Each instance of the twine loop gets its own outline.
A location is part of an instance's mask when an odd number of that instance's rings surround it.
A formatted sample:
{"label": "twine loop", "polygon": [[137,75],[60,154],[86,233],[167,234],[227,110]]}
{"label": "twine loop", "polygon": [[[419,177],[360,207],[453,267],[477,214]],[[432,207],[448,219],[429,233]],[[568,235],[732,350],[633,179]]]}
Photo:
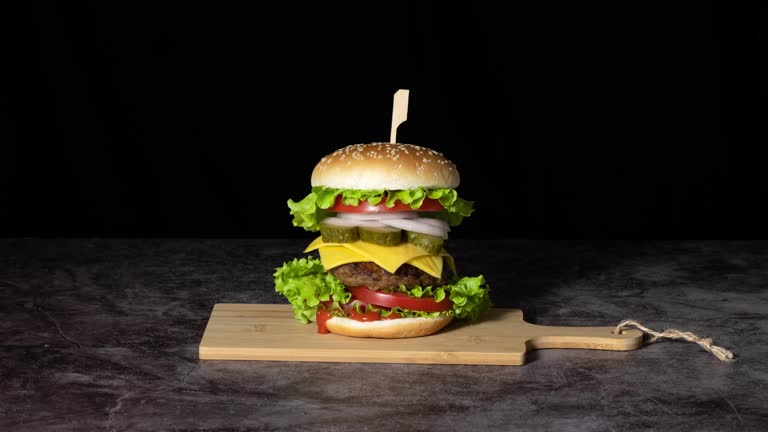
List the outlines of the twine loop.
{"label": "twine loop", "polygon": [[719,346],[713,344],[713,338],[702,338],[691,332],[683,331],[675,329],[667,329],[662,332],[655,331],[643,325],[636,321],[627,319],[620,322],[616,327],[614,331],[615,334],[621,334],[623,330],[630,327],[634,327],[650,335],[647,343],[652,343],[662,338],[673,339],[682,339],[687,341],[696,343],[722,361],[733,361],[734,355],[731,351]]}

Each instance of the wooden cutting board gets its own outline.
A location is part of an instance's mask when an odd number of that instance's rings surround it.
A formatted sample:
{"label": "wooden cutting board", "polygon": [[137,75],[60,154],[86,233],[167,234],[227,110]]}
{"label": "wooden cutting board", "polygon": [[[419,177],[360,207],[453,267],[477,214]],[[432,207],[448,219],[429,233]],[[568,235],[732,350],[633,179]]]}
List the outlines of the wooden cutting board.
{"label": "wooden cutting board", "polygon": [[620,335],[612,334],[613,327],[558,327],[534,325],[524,321],[522,311],[518,309],[493,309],[480,320],[475,323],[455,321],[438,333],[424,337],[405,339],[385,339],[355,338],[329,334],[318,334],[316,324],[303,324],[295,320],[290,306],[283,304],[215,304],[199,346],[199,359],[204,360],[250,360],[387,363],[514,365],[524,365],[527,351],[545,348],[577,348],[621,351],[637,349],[642,345],[642,333],[637,330],[626,330]]}

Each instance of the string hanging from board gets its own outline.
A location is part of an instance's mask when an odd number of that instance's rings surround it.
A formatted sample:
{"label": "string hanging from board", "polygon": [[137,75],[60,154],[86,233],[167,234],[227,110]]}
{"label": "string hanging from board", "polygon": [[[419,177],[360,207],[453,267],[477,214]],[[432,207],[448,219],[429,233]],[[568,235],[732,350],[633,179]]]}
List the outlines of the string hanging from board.
{"label": "string hanging from board", "polygon": [[634,320],[628,319],[620,322],[614,330],[614,334],[621,334],[624,329],[634,327],[652,336],[648,339],[648,343],[652,343],[662,338],[671,339],[680,339],[696,343],[722,361],[731,361],[735,358],[733,352],[724,348],[713,344],[712,338],[702,338],[691,332],[683,331],[675,329],[667,329],[662,332],[658,332],[647,327]]}

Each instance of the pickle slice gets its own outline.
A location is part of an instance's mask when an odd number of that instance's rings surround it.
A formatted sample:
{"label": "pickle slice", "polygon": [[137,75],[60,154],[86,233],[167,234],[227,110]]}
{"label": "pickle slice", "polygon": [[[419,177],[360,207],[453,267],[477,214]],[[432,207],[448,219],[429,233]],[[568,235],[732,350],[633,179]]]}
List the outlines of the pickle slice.
{"label": "pickle slice", "polygon": [[358,228],[351,226],[341,225],[331,221],[321,221],[319,225],[320,231],[324,243],[340,243],[353,242],[359,240]]}
{"label": "pickle slice", "polygon": [[443,247],[444,241],[442,237],[410,231],[406,231],[407,242],[425,250],[430,254],[435,255],[439,253]]}
{"label": "pickle slice", "polygon": [[375,227],[359,227],[358,230],[360,240],[370,243],[387,246],[394,246],[400,244],[402,241],[402,230],[391,227],[383,227],[379,228]]}

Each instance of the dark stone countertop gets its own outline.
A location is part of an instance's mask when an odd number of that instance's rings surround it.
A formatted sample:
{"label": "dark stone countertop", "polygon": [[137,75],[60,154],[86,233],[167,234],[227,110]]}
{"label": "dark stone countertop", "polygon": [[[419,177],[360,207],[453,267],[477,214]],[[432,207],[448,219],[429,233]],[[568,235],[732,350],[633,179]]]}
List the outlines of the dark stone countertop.
{"label": "dark stone countertop", "polygon": [[767,430],[768,424],[768,242],[573,242],[506,240],[482,241],[453,240],[450,246],[462,275],[484,274],[492,286],[496,306],[522,308],[528,321],[543,325],[608,326],[630,317],[658,330],[673,327],[712,337],[738,356],[735,362],[723,363],[693,343],[665,340],[634,351],[542,350],[531,354],[525,366],[497,366],[216,361],[198,361],[197,348],[213,304],[220,302],[247,303],[286,303],[273,289],[271,274],[285,260],[300,255],[306,240],[126,239],[4,239],[0,246],[0,431],[324,430],[457,430],[696,431]]}

